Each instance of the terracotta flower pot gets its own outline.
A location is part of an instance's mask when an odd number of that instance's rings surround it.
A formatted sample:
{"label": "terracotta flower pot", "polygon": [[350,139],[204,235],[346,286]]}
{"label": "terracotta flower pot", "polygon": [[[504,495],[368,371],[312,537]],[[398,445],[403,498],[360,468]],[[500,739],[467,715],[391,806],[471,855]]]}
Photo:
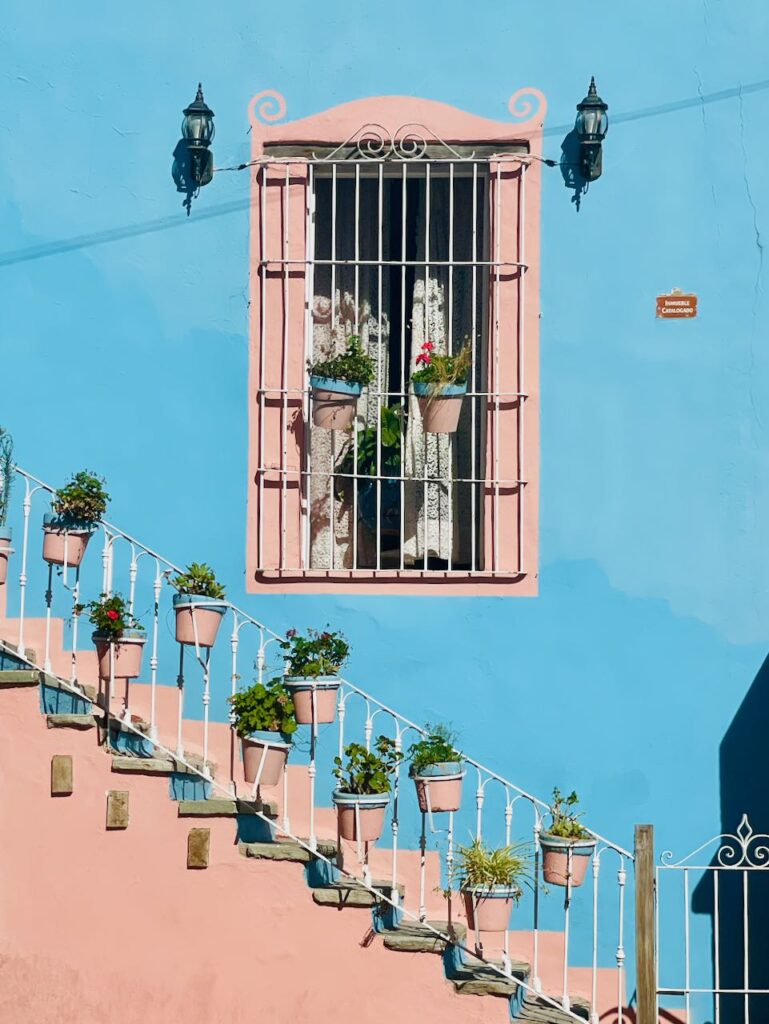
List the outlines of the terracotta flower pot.
{"label": "terracotta flower pot", "polygon": [[420,812],[446,812],[459,810],[461,804],[462,782],[464,775],[461,762],[443,762],[426,766],[417,774],[411,775],[415,783]]}
{"label": "terracotta flower pot", "polygon": [[508,929],[513,906],[520,893],[518,889],[503,885],[487,887],[471,887],[462,890],[464,899],[469,929],[485,932],[504,932]]}
{"label": "terracotta flower pot", "polygon": [[306,678],[302,677],[290,677],[285,679],[285,685],[292,695],[297,724],[313,724],[313,692],[315,705],[315,723],[320,724],[327,724],[334,721],[336,713],[337,695],[340,683],[338,678],[334,677]]}
{"label": "terracotta flower pot", "polygon": [[214,645],[223,616],[227,609],[227,605],[218,600],[197,595],[175,594],[173,600],[176,617],[176,640],[180,643],[195,646],[196,627],[198,647],[210,648]]}
{"label": "terracotta flower pot", "polygon": [[2,526],[0,529],[0,586],[6,583],[8,572],[8,560],[13,551],[11,547],[12,532],[10,528]]}
{"label": "terracotta flower pot", "polygon": [[[95,633],[91,636],[96,647],[99,675],[100,679],[108,681],[111,677],[111,663],[114,667],[114,679],[134,678],[140,675],[143,650],[146,639],[146,635],[142,632],[135,630],[125,630],[121,637],[111,643],[107,636]],[[112,645],[114,650],[113,661],[111,662],[110,649]]]}
{"label": "terracotta flower pot", "polygon": [[271,787],[277,785],[281,780],[292,744],[281,733],[262,731],[258,731],[241,740],[245,782],[252,784],[258,782],[260,787]]}
{"label": "terracotta flower pot", "polygon": [[77,520],[69,516],[49,513],[44,516],[43,523],[44,538],[43,547],[43,559],[49,563],[62,566],[66,563],[68,567],[76,568],[80,565],[88,543],[96,527],[93,523]]}
{"label": "terracotta flower pot", "polygon": [[579,887],[584,883],[591,858],[595,849],[595,841],[591,839],[585,840],[569,840],[543,831],[540,835],[540,843],[542,854],[543,877],[546,883],[564,887],[567,885],[569,870],[569,852],[571,848],[571,887]]}
{"label": "terracotta flower pot", "polygon": [[345,381],[312,375],[310,379],[313,402],[313,424],[318,427],[331,430],[343,430],[349,428],[354,418],[358,399],[362,392],[362,385],[349,383]]}
{"label": "terracotta flower pot", "polygon": [[421,383],[413,383],[414,392],[417,397],[424,430],[425,433],[453,433],[457,430],[463,399],[467,389],[467,384],[444,385],[440,386]]}
{"label": "terracotta flower pot", "polygon": [[[380,838],[383,830],[385,813],[390,797],[386,794],[350,794],[336,790],[331,797],[336,808],[340,837],[352,841],[373,842]],[[360,829],[358,833],[358,822]]]}

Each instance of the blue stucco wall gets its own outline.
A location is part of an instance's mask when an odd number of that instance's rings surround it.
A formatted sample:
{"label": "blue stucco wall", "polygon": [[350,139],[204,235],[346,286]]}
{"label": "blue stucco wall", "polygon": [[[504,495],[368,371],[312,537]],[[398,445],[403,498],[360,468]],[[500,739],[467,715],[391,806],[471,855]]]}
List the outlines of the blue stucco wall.
{"label": "blue stucco wall", "polygon": [[[769,197],[765,45],[769,14],[763,0],[652,0],[639,6],[614,2],[466,3],[369,5],[295,0],[288,10],[265,4],[159,4],[50,6],[41,20],[33,5],[8,0],[0,53],[4,85],[0,110],[0,361],[3,383],[0,420],[15,433],[19,462],[53,482],[86,464],[109,477],[113,519],[177,561],[205,558],[230,581],[230,594],[278,629],[330,620],[345,629],[356,646],[350,676],[417,720],[452,719],[466,747],[532,791],[546,796],[554,782],[578,788],[595,827],[629,843],[635,821],[654,820],[661,845],[685,852],[736,815],[755,778],[719,750],[734,718],[736,758],[762,735],[762,714],[737,715],[752,686],[752,707],[766,712],[756,675],[765,656],[769,600],[768,392],[764,244]],[[263,87],[280,89],[294,118],[360,96],[388,93],[420,94],[501,120],[510,93],[531,83],[549,97],[546,154],[556,158],[592,72],[612,110],[602,176],[576,210],[557,168],[545,172],[542,214],[542,472],[540,596],[534,600],[249,597],[243,594],[246,468],[247,174],[221,174],[185,216],[168,174],[181,114],[200,77],[217,116],[216,162],[227,165],[248,158],[246,104]],[[655,322],[654,296],[676,286],[699,293],[701,314],[693,323]],[[766,813],[759,786],[748,810]]]}

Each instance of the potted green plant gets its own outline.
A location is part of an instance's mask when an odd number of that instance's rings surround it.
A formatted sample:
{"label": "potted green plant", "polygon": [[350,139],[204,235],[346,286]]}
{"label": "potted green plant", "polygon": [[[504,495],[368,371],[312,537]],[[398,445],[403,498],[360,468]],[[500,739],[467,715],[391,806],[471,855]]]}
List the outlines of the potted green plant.
{"label": "potted green plant", "polygon": [[338,756],[334,758],[335,767],[333,773],[337,781],[337,787],[331,796],[337,813],[339,833],[342,839],[370,842],[375,841],[381,836],[391,788],[391,777],[403,756],[396,748],[394,740],[380,734],[375,741],[373,752],[359,743],[351,743],[344,748],[344,761]]}
{"label": "potted green plant", "polygon": [[140,674],[142,657],[146,636],[143,628],[130,611],[127,604],[120,594],[101,594],[99,600],[92,601],[86,605],[78,605],[75,610],[78,615],[84,610],[88,611],[90,621],[95,627],[92,637],[97,652],[99,676],[103,681],[113,678],[134,678]]}
{"label": "potted green plant", "polygon": [[297,726],[291,697],[281,678],[276,678],[265,684],[258,682],[246,689],[237,692],[228,699],[232,707],[233,725],[241,741],[245,781],[268,787],[278,784],[282,776],[292,744],[292,738]]}
{"label": "potted green plant", "polygon": [[171,586],[177,591],[173,599],[176,619],[175,634],[177,642],[188,645],[209,648],[214,645],[220,624],[228,606],[224,600],[225,592],[224,587],[216,580],[215,573],[207,564],[193,562],[181,573],[171,580]]}
{"label": "potted green plant", "polygon": [[530,861],[527,844],[510,845],[495,849],[488,848],[481,839],[477,838],[468,846],[460,846],[454,872],[459,873],[460,891],[464,899],[469,927],[481,932],[505,932],[508,928],[513,907],[520,899],[524,882],[530,883]]}
{"label": "potted green plant", "polygon": [[417,369],[411,374],[411,382],[418,401],[424,432],[429,433],[453,433],[457,430],[463,399],[466,392],[472,357],[470,345],[467,341],[457,353],[452,355],[436,353],[434,343],[428,340],[424,342],[420,353],[416,359]]}
{"label": "potted green plant", "polygon": [[543,856],[543,877],[546,882],[554,885],[580,887],[585,879],[590,858],[594,852],[596,843],[590,832],[581,825],[578,819],[582,815],[575,810],[578,803],[578,795],[573,791],[565,798],[556,786],[553,791],[553,801],[550,809],[551,823],[548,829],[540,832],[539,840]]}
{"label": "potted green plant", "polygon": [[297,724],[325,724],[334,721],[336,706],[336,697],[340,682],[338,674],[348,657],[350,648],[349,644],[341,632],[309,630],[303,635],[290,628],[280,646],[283,651],[286,671],[285,686],[292,697]]}
{"label": "potted green plant", "polygon": [[14,470],[13,459],[13,444],[12,437],[4,428],[0,427],[0,585],[6,584],[8,569],[8,561],[12,553],[11,543],[12,539],[12,530],[7,524]]}
{"label": "potted green plant", "polygon": [[78,567],[82,560],[88,541],[104,515],[109,501],[109,495],[104,488],[104,480],[89,471],[81,471],[74,475],[70,482],[56,492],[51,502],[52,512],[45,515],[43,521],[44,538],[43,558],[51,564]]}
{"label": "potted green plant", "polygon": [[420,809],[424,813],[429,811],[438,812],[457,811],[461,805],[462,781],[464,777],[462,755],[453,747],[457,735],[443,724],[432,725],[425,724],[426,734],[409,748],[408,755],[410,762],[409,775],[414,780]]}
{"label": "potted green plant", "polygon": [[[381,432],[375,423],[357,432],[357,436],[344,450],[337,464],[336,494],[347,507],[352,508],[354,504],[355,486],[357,482],[357,518],[373,533],[377,528],[377,500],[379,496],[379,513],[380,535],[399,535],[400,529],[401,490],[400,483],[402,426],[401,409],[383,406],[380,411]],[[378,489],[376,480],[366,479],[375,476],[397,479],[380,479]],[[357,444],[357,475],[359,479],[355,481],[355,456]]]}
{"label": "potted green plant", "polygon": [[348,428],[352,423],[358,399],[364,387],[374,380],[375,362],[363,349],[358,335],[351,335],[348,340],[346,350],[341,354],[308,362],[313,403],[313,425],[326,429],[339,430]]}

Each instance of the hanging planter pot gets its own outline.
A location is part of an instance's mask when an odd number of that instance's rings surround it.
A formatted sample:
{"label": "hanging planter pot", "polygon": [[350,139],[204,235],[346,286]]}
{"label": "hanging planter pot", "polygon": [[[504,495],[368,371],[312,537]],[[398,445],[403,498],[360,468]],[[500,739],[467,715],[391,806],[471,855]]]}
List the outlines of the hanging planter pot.
{"label": "hanging planter pot", "polygon": [[10,527],[4,526],[0,526],[0,585],[6,584],[8,572],[8,561],[13,551],[11,547],[12,531]]}
{"label": "hanging planter pot", "polygon": [[462,889],[469,929],[485,932],[507,932],[514,903],[520,898],[521,893],[518,888],[504,885],[466,887]]}
{"label": "hanging planter pot", "polygon": [[247,737],[241,739],[242,753],[245,781],[251,784],[258,783],[260,787],[272,787],[278,784],[281,780],[292,745],[290,737],[286,734],[269,731],[254,731]]}
{"label": "hanging planter pot", "polygon": [[209,648],[214,646],[220,625],[228,606],[218,600],[198,595],[176,593],[172,599],[176,617],[175,636],[178,643],[194,646],[197,640],[198,647]]}
{"label": "hanging planter pot", "polygon": [[389,794],[353,794],[335,790],[332,795],[337,814],[339,833],[341,838],[351,841],[374,842],[380,838],[383,830],[385,813],[389,802]]}
{"label": "hanging planter pot", "polygon": [[439,385],[413,382],[414,393],[417,397],[425,433],[453,433],[457,431],[464,396],[467,390],[467,384],[451,384]]}
{"label": "hanging planter pot", "polygon": [[140,676],[143,651],[147,639],[143,630],[128,628],[116,639],[96,632],[91,635],[96,648],[99,676],[101,680],[134,678]]}
{"label": "hanging planter pot", "polygon": [[64,566],[65,560],[68,567],[76,568],[80,565],[88,543],[96,527],[95,523],[75,518],[66,514],[59,515],[48,513],[43,516],[44,541],[43,546],[43,559],[50,564]]}
{"label": "hanging planter pot", "polygon": [[420,812],[451,812],[459,810],[461,805],[462,783],[465,773],[460,761],[437,763],[425,766],[411,776],[414,780]]}
{"label": "hanging planter pot", "polygon": [[571,840],[542,831],[540,835],[540,844],[542,852],[542,864],[544,881],[549,884],[564,887],[570,882],[573,888],[581,886],[585,880],[589,863],[595,849],[596,843],[593,839]]}
{"label": "hanging planter pot", "polygon": [[358,383],[351,383],[333,378],[312,375],[310,379],[313,404],[313,424],[317,427],[330,430],[345,430],[351,426],[357,407],[357,401],[362,393],[362,385]]}
{"label": "hanging planter pot", "polygon": [[[312,678],[306,677],[287,677],[284,684],[292,696],[297,724],[307,725],[315,724],[328,724],[333,722],[336,714],[337,696],[340,684],[339,678],[334,676]],[[315,714],[313,718],[313,703],[315,708]]]}

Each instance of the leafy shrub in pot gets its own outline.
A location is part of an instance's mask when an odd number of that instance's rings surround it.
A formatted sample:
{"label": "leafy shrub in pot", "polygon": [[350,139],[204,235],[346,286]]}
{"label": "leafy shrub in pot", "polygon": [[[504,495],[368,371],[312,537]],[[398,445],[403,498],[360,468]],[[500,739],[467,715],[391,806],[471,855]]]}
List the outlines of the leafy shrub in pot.
{"label": "leafy shrub in pot", "polygon": [[56,492],[51,502],[52,512],[44,516],[43,523],[44,538],[43,559],[51,564],[78,567],[82,560],[88,541],[102,519],[110,498],[104,487],[104,480],[89,471],[82,471],[75,474],[70,482]]}
{"label": "leafy shrub in pot", "polygon": [[363,349],[358,335],[351,335],[348,340],[346,350],[341,354],[308,362],[313,402],[313,422],[315,426],[326,429],[341,430],[350,428],[363,387],[374,381],[375,362]]}
{"label": "leafy shrub in pot", "polygon": [[78,605],[75,610],[79,614],[86,609],[89,614],[89,620],[95,627],[92,638],[96,648],[99,670],[99,676],[102,680],[135,678],[140,674],[143,650],[146,639],[144,629],[134,617],[125,601],[120,594],[101,594],[99,601],[92,601],[86,605]]}
{"label": "leafy shrub in pot", "polygon": [[344,761],[338,755],[334,760],[334,775],[337,780],[337,787],[331,796],[336,809],[340,836],[344,839],[367,842],[376,841],[381,835],[391,787],[391,778],[403,756],[396,748],[394,740],[380,734],[376,739],[373,751],[358,743],[351,743],[344,748]]}
{"label": "leafy shrub in pot", "polygon": [[12,532],[7,523],[14,472],[13,455],[13,443],[11,435],[4,428],[0,427],[0,585],[5,584],[8,570],[8,561],[12,553],[11,543],[12,539]]}
{"label": "leafy shrub in pot", "polygon": [[234,728],[241,741],[245,781],[268,787],[277,785],[282,776],[292,744],[292,738],[297,726],[291,697],[281,678],[276,678],[265,684],[257,682],[248,688],[237,692],[228,699],[232,709]]}
{"label": "leafy shrub in pot", "polygon": [[441,812],[457,811],[461,804],[462,781],[464,777],[462,755],[453,747],[457,736],[444,724],[432,725],[425,724],[426,735],[411,745],[408,752],[410,763],[409,775],[414,779],[420,809],[423,813],[428,811]]}
{"label": "leafy shrub in pot", "polygon": [[579,801],[575,791],[565,797],[556,786],[553,791],[553,802],[550,808],[551,823],[548,829],[540,832],[539,840],[543,855],[542,859],[544,880],[552,885],[578,887],[584,883],[590,859],[594,852],[596,843],[590,832],[581,825],[578,819],[582,816],[575,809]]}
{"label": "leafy shrub in pot", "polygon": [[209,648],[214,645],[222,618],[227,609],[224,587],[216,580],[215,573],[207,564],[193,562],[181,573],[171,580],[171,585],[177,592],[174,596],[173,602],[176,616],[175,633],[177,642],[188,645]]}
{"label": "leafy shrub in pot", "polygon": [[504,932],[508,928],[513,906],[518,902],[522,894],[522,884],[530,880],[530,861],[527,844],[510,845],[495,849],[488,847],[478,837],[468,846],[459,846],[458,851],[458,862],[454,870],[460,876],[460,890],[464,898],[469,927],[484,932]]}
{"label": "leafy shrub in pot", "polygon": [[281,643],[286,671],[285,685],[292,695],[297,724],[325,724],[334,721],[336,706],[336,696],[340,684],[338,673],[347,660],[350,649],[349,643],[341,632],[328,630],[320,631],[311,628],[303,635],[295,629],[290,629]]}

